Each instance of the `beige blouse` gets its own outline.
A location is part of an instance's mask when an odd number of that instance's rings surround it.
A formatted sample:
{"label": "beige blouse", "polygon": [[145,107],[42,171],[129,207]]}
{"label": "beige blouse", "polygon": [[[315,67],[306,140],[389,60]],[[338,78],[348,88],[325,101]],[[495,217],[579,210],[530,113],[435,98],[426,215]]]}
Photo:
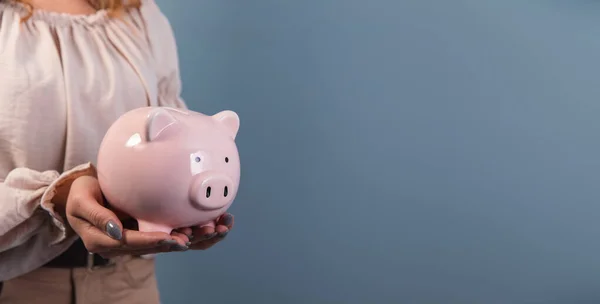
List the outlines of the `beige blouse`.
{"label": "beige blouse", "polygon": [[109,18],[106,11],[99,11],[92,15],[71,15],[35,10],[33,17],[20,25],[21,18],[26,12],[23,5],[0,1],[0,282],[34,270],[62,253],[76,240],[77,236],[67,235],[63,220],[54,211],[51,202],[56,186],[83,174],[95,174],[94,165],[100,143],[108,127],[122,114],[134,108],[150,105],[186,107],[180,96],[180,82],[176,47],[171,27],[153,0],[144,0],[140,10],[132,10],[121,19]]}

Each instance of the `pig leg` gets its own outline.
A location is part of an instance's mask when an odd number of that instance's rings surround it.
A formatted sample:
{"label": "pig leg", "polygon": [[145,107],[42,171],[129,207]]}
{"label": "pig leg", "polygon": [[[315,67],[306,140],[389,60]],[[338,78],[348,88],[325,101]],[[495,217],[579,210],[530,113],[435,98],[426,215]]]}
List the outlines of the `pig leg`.
{"label": "pig leg", "polygon": [[[163,232],[168,234],[172,234],[171,233],[173,229],[169,226],[151,223],[144,221],[138,220],[138,227],[140,232]],[[141,255],[142,258],[147,259],[154,259],[156,256],[156,254],[147,254],[145,255]]]}
{"label": "pig leg", "polygon": [[172,232],[173,228],[168,226],[159,224],[151,223],[144,221],[138,220],[138,227],[140,232],[163,232],[169,234]]}

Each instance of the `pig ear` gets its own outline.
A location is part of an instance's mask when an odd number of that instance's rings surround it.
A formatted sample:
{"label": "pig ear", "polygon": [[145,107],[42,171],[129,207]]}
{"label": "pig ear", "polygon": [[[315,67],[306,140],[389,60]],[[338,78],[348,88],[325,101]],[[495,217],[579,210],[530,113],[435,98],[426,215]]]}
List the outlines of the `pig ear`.
{"label": "pig ear", "polygon": [[146,133],[146,140],[149,142],[153,141],[165,130],[177,122],[174,116],[167,110],[163,108],[158,108],[152,111],[151,111],[146,120],[146,127],[145,125]]}
{"label": "pig ear", "polygon": [[240,121],[239,117],[235,112],[227,110],[226,110],[213,115],[214,119],[224,126],[225,126],[229,133],[234,140],[238,132],[240,125]]}

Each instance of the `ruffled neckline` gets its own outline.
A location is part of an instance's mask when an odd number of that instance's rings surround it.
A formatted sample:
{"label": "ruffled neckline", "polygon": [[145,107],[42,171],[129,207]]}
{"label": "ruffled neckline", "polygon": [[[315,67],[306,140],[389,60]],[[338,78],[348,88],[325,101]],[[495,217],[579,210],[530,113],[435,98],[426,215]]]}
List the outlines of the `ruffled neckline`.
{"label": "ruffled neckline", "polygon": [[[108,11],[103,9],[91,14],[73,14],[50,11],[39,9],[34,9],[32,15],[28,20],[34,21],[39,20],[52,25],[59,26],[67,26],[75,24],[79,24],[91,26],[94,25],[99,25],[107,23],[111,18],[108,13]],[[16,11],[23,16],[25,16],[30,13],[24,4],[18,2],[8,1],[0,1],[0,10],[7,9],[11,9]]]}

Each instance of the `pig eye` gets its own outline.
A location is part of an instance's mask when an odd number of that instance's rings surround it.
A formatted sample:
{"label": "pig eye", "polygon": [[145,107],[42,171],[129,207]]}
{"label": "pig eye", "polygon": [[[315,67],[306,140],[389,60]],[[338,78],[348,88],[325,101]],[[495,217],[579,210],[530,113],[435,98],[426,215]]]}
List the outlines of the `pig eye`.
{"label": "pig eye", "polygon": [[195,157],[194,161],[195,159],[195,162],[199,163],[201,160],[201,158],[197,156],[198,157]]}
{"label": "pig eye", "polygon": [[225,162],[228,163],[229,162],[229,158],[227,157],[225,157]]}

